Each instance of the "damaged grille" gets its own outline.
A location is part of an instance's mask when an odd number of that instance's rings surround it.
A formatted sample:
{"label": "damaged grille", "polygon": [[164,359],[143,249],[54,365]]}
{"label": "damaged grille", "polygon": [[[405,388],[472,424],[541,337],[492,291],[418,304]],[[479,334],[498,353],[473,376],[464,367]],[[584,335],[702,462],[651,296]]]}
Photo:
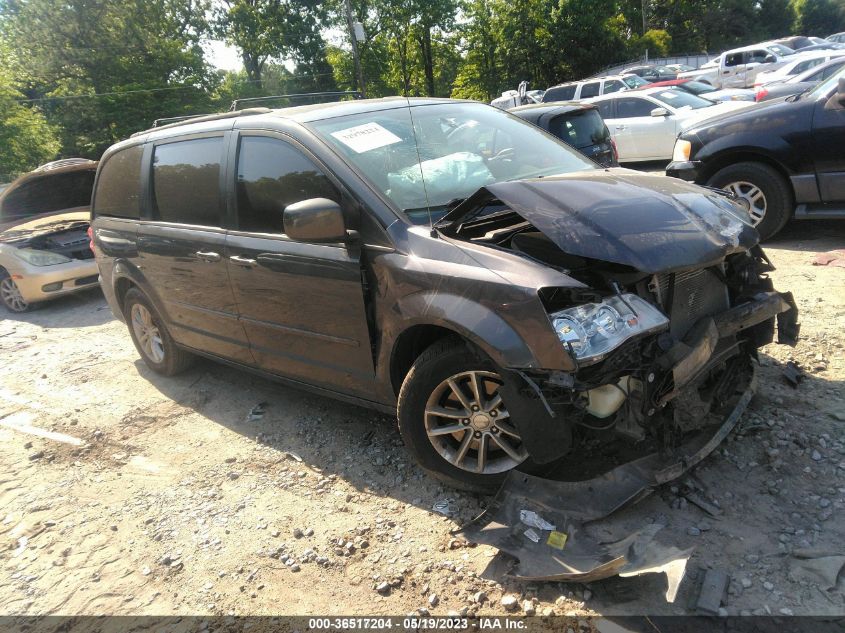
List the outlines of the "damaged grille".
{"label": "damaged grille", "polygon": [[654,290],[661,304],[670,317],[670,334],[680,340],[699,319],[719,313],[729,308],[728,288],[713,271],[708,269],[701,269],[674,274],[670,273],[656,275]]}

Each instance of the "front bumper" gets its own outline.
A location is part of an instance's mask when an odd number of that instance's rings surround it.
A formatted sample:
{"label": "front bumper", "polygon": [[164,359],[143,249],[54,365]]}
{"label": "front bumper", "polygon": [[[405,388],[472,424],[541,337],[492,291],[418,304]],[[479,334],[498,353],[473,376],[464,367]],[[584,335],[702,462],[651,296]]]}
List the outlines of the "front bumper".
{"label": "front bumper", "polygon": [[665,172],[667,176],[678,178],[690,182],[696,182],[699,176],[702,163],[701,161],[676,161],[669,164],[666,168]]}
{"label": "front bumper", "polygon": [[38,267],[30,265],[23,261],[17,262],[13,270],[9,270],[24,299],[29,303],[33,303],[50,299],[59,296],[93,287],[99,284],[98,268],[94,259],[88,260],[75,260],[62,264]]}

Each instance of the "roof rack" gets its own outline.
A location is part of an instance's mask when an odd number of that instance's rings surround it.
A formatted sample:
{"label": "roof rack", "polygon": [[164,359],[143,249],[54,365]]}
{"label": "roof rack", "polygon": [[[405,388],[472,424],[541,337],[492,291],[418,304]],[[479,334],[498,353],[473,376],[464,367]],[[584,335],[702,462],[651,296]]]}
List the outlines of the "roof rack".
{"label": "roof rack", "polygon": [[362,97],[361,91],[326,91],[324,92],[296,93],[259,97],[236,99],[231,103],[230,111],[236,111],[240,104],[250,102],[261,102],[278,99],[291,99],[315,97],[332,97],[353,96],[353,98],[358,99]]}
{"label": "roof rack", "polygon": [[[157,119],[154,123],[153,127],[146,130],[136,132],[130,136],[135,137],[156,130],[167,129],[189,124],[203,122],[247,116],[269,113],[271,109],[264,107],[257,107],[236,111],[231,111],[220,113],[205,115],[196,115],[184,117],[172,117],[168,119]],[[169,120],[174,120],[172,122],[161,125],[155,125],[159,123]]]}
{"label": "roof rack", "polygon": [[65,159],[61,159],[43,164],[32,171],[39,172],[43,172],[68,166],[92,163],[97,162],[84,158],[69,158]]}

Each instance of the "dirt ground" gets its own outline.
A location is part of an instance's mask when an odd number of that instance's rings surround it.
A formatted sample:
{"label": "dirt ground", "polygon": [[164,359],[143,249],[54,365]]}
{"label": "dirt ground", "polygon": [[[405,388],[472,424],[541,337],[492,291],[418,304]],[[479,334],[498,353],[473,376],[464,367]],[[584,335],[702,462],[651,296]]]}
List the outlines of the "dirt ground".
{"label": "dirt ground", "polygon": [[[724,570],[732,578],[724,610],[729,614],[844,614],[845,574],[832,589],[822,579],[797,576],[795,549],[845,556],[845,269],[810,265],[813,254],[845,246],[845,223],[793,224],[766,249],[778,269],[773,275],[779,290],[793,290],[801,311],[802,339],[797,348],[771,345],[763,351],[759,391],[735,433],[693,473],[724,514],[711,517],[668,486],[626,512],[628,520],[665,523],[664,531],[680,548],[695,547],[681,591],[674,604],[665,603],[663,575],[601,581],[586,585],[516,582],[502,575],[507,563],[490,547],[468,545],[450,536],[450,530],[479,513],[489,500],[443,488],[408,461],[392,418],[306,394],[204,360],[176,379],[154,375],[140,361],[123,324],[113,319],[99,291],[69,297],[22,316],[4,313],[0,329],[0,531],[5,546],[0,557],[0,614],[390,614],[505,613],[504,597],[517,597],[516,609],[544,615],[686,614],[695,579],[707,568]],[[807,376],[796,390],[781,375],[790,358],[801,364]],[[446,517],[431,510],[434,502],[448,498],[457,515]],[[250,417],[251,408],[263,401],[267,413]]]}

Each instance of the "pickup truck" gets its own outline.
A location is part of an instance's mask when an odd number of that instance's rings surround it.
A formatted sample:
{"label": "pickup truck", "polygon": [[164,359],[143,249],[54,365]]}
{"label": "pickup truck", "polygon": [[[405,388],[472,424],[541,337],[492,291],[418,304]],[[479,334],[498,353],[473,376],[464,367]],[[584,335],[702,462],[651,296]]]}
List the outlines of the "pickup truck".
{"label": "pickup truck", "polygon": [[678,79],[693,79],[699,81],[706,82],[719,89],[732,88],[748,88],[753,86],[757,73],[774,70],[789,61],[791,55],[795,54],[793,50],[775,43],[767,43],[734,49],[725,52],[699,69],[678,74]]}

